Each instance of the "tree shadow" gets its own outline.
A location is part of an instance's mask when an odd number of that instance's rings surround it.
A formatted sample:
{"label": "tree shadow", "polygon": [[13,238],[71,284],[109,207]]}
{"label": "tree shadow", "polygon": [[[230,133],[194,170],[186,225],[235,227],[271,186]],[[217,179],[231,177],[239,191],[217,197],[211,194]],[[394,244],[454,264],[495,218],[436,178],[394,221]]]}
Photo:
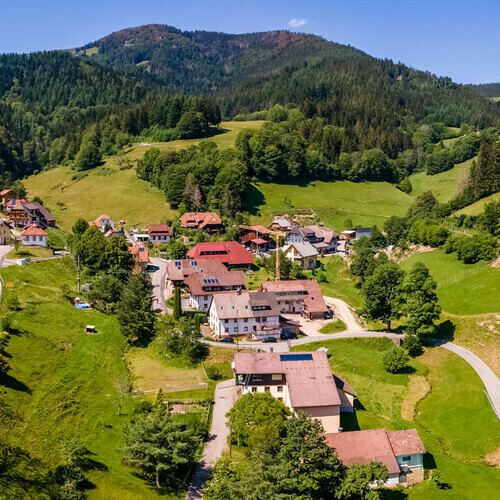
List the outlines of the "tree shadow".
{"label": "tree shadow", "polygon": [[249,185],[246,191],[246,210],[252,215],[256,215],[258,211],[258,207],[264,204],[265,200],[264,194],[253,185]]}
{"label": "tree shadow", "polygon": [[377,490],[378,494],[379,492],[379,499],[382,500],[403,500],[408,499],[408,492],[407,494],[404,490],[397,488],[390,489],[388,488]]}
{"label": "tree shadow", "polygon": [[357,415],[355,411],[351,412],[341,412],[340,417],[340,425],[343,431],[343,432],[356,431],[361,430],[358,420]]}
{"label": "tree shadow", "polygon": [[437,467],[434,457],[431,453],[427,452],[424,455],[423,460],[424,468],[427,469],[436,469]]}
{"label": "tree shadow", "polygon": [[456,328],[455,324],[451,320],[447,320],[437,325],[436,329],[435,338],[445,341],[454,341],[454,335]]}
{"label": "tree shadow", "polygon": [[20,392],[24,392],[31,395],[32,392],[30,388],[22,382],[11,376],[7,374],[2,374],[0,377],[0,386],[1,386]]}

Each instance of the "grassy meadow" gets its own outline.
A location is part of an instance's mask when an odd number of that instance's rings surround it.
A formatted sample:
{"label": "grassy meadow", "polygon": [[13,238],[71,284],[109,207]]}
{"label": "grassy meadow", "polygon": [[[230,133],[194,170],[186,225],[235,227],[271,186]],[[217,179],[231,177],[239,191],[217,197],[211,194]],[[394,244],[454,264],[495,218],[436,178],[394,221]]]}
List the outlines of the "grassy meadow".
{"label": "grassy meadow", "polygon": [[370,226],[375,224],[382,228],[385,221],[392,215],[404,215],[414,199],[388,183],[365,182],[355,183],[347,181],[327,182],[316,181],[306,185],[294,185],[270,183],[255,183],[250,194],[250,209],[253,214],[260,212],[259,220],[265,224],[272,222],[274,214],[292,214],[298,209],[311,209],[316,214],[318,219],[338,231],[346,229],[346,220],[350,218],[355,226]]}
{"label": "grassy meadow", "polygon": [[[70,229],[77,218],[82,217],[88,220],[92,220],[105,213],[115,220],[125,220],[127,224],[146,225],[163,222],[179,215],[166,203],[164,193],[159,189],[154,187],[148,182],[137,178],[135,167],[138,159],[152,146],[165,150],[179,150],[200,143],[199,139],[181,140],[164,143],[152,143],[146,147],[137,144],[130,148],[125,148],[122,153],[106,159],[101,167],[84,172],[76,172],[66,167],[59,167],[31,176],[23,181],[30,196],[39,196],[56,217],[59,226],[64,229]],[[263,122],[259,121],[249,122],[222,122],[221,133],[209,138],[223,148],[232,147],[239,132],[245,128],[259,128]]]}
{"label": "grassy meadow", "polygon": [[460,210],[455,213],[459,215],[463,214],[476,216],[482,213],[484,209],[485,205],[493,201],[498,202],[500,201],[500,192],[499,192],[479,200],[472,204],[467,206]]}
{"label": "grassy meadow", "polygon": [[407,259],[401,262],[401,266],[407,270],[417,261],[425,264],[438,285],[437,293],[443,310],[454,315],[473,315],[499,312],[499,298],[498,293],[500,281],[500,269],[491,267],[490,263],[482,261],[475,264],[465,264],[457,259],[456,253],[446,254],[441,248],[430,252],[415,253]]}
{"label": "grassy meadow", "polygon": [[[442,472],[444,481],[449,485],[446,489],[439,489],[429,480],[403,491],[410,500],[425,500],[494,498],[500,486],[500,470],[484,465],[484,459],[500,447],[500,423],[494,414],[484,393],[481,381],[469,365],[455,355],[439,348],[428,349],[422,356],[411,361],[411,373],[391,375],[382,368],[382,356],[393,344],[387,339],[339,339],[299,346],[293,350],[315,350],[321,346],[327,347],[333,372],[345,378],[357,393],[360,403],[354,416],[343,415],[342,425],[347,430],[384,428],[390,430],[417,428],[427,452],[424,463],[427,469],[437,468]],[[397,494],[394,498],[407,498]]]}

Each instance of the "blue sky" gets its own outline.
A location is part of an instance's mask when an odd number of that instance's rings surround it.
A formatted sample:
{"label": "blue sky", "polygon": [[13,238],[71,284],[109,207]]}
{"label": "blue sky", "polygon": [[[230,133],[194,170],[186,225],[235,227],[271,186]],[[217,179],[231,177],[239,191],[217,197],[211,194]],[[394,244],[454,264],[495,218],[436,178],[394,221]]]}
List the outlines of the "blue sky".
{"label": "blue sky", "polygon": [[476,83],[500,81],[500,66],[497,61],[500,45],[500,1],[467,2],[460,0],[421,0],[417,2],[386,0],[230,0],[16,0],[4,0],[0,12],[0,52],[26,52],[79,46],[122,28],[150,23],[169,24],[184,30],[202,29],[235,33],[282,29],[289,29],[317,34],[329,40],[352,45],[372,55],[401,61],[411,66],[438,74],[451,76],[455,81]]}

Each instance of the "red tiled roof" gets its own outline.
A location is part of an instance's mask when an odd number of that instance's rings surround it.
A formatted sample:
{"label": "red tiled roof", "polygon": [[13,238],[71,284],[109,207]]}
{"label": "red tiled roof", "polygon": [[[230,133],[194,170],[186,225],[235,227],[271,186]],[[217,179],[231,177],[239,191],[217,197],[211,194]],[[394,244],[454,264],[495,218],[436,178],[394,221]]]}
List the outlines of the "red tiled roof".
{"label": "red tiled roof", "polygon": [[[287,280],[283,281],[266,281],[261,283],[260,289],[264,291],[274,292],[277,296],[278,300],[280,300],[279,292],[285,292],[289,294],[281,297],[284,299],[291,297],[295,299],[303,299],[307,312],[326,312],[328,309],[318,284],[316,280]],[[307,292],[307,294],[300,294],[297,292]]]}
{"label": "red tiled roof", "polygon": [[47,236],[47,233],[42,229],[35,223],[32,224],[22,231],[21,236]]}
{"label": "red tiled roof", "polygon": [[3,196],[10,193],[14,193],[15,194],[13,190],[9,189],[5,189],[0,192],[0,196]]}
{"label": "red tiled roof", "polygon": [[97,218],[96,221],[97,222],[99,222],[104,219],[108,219],[111,220],[111,219],[108,215],[104,214],[103,214]]}
{"label": "red tiled roof", "polygon": [[393,431],[386,432],[394,452],[396,456],[416,454],[425,454],[425,449],[416,429],[409,429],[411,430]]}
{"label": "red tiled roof", "polygon": [[147,263],[149,259],[149,253],[147,248],[143,247],[131,246],[133,247],[129,247],[129,250],[140,263]]}
{"label": "red tiled roof", "polygon": [[[236,353],[234,360],[236,374],[285,374],[290,397],[291,407],[298,408],[341,405],[341,401],[339,393],[334,381],[326,353],[319,351],[314,352],[272,353]],[[297,355],[306,354],[312,356],[313,360],[282,360],[282,354],[289,355]]]}
{"label": "red tiled roof", "polygon": [[237,266],[242,265],[249,265],[253,263],[253,256],[238,242],[230,241],[232,242],[207,242],[199,243],[187,253],[187,257],[191,259],[211,259],[218,260],[227,265]]}
{"label": "red tiled roof", "polygon": [[164,224],[157,224],[149,226],[148,230],[148,234],[150,235],[154,234],[155,235],[171,235],[171,229],[168,225]]}
{"label": "red tiled roof", "polygon": [[88,223],[89,227],[95,226],[99,228],[101,227],[101,224],[99,222],[95,221],[89,221]]}
{"label": "red tiled roof", "polygon": [[199,228],[204,228],[211,225],[221,225],[222,221],[216,213],[212,212],[188,212],[183,214],[180,218],[181,225],[184,227]]}
{"label": "red tiled roof", "polygon": [[401,472],[396,459],[386,432],[383,428],[375,430],[356,431],[327,434],[325,436],[327,444],[336,450],[339,460],[346,466],[350,466],[356,464],[367,464],[371,462],[381,462],[386,466],[390,474],[395,474]]}
{"label": "red tiled roof", "polygon": [[170,280],[175,281],[184,281],[186,277],[195,272],[206,273],[210,273],[216,275],[227,271],[226,266],[220,261],[212,259],[200,259],[196,260],[190,259],[184,259],[180,260],[174,260],[169,263],[167,269],[167,274]]}
{"label": "red tiled roof", "polygon": [[105,233],[105,237],[109,237],[108,238],[115,235],[119,235],[121,234],[119,230],[114,228],[109,230]]}
{"label": "red tiled roof", "polygon": [[[211,273],[195,272],[189,275],[185,280],[186,287],[189,289],[190,294],[195,296],[210,295],[217,293],[227,292],[239,288],[242,290],[246,290],[246,281],[244,273],[241,271],[229,271],[225,268],[223,272]],[[230,290],[208,290],[215,287],[229,287]],[[213,282],[207,282],[207,280],[211,280]]]}
{"label": "red tiled roof", "polygon": [[251,242],[257,245],[259,245],[268,244],[269,242],[261,238],[254,238],[256,239],[252,239]]}

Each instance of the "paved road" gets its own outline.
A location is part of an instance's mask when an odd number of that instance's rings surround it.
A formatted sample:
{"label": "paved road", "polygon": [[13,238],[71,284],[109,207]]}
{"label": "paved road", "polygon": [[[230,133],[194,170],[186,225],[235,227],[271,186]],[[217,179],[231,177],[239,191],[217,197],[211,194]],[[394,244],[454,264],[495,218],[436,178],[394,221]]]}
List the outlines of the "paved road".
{"label": "paved road", "polygon": [[229,436],[229,429],[226,424],[226,414],[231,408],[236,400],[237,395],[236,391],[236,387],[233,380],[219,382],[216,387],[214,397],[215,401],[213,413],[212,423],[208,439],[204,449],[202,458],[198,465],[186,495],[186,500],[201,500],[203,497],[203,485],[208,479],[215,463],[220,456],[227,445],[227,441]]}
{"label": "paved road", "polygon": [[13,245],[3,245],[1,246],[0,247],[0,268],[5,267],[16,264],[18,260],[7,259],[5,258],[8,253],[14,249]]}
{"label": "paved road", "polygon": [[155,298],[154,308],[161,309],[161,312],[164,313],[170,312],[165,303],[167,298],[166,295],[166,285],[167,267],[170,261],[162,258],[155,257],[151,257],[150,260],[152,264],[158,267],[158,270],[153,273],[152,274],[153,293]]}

